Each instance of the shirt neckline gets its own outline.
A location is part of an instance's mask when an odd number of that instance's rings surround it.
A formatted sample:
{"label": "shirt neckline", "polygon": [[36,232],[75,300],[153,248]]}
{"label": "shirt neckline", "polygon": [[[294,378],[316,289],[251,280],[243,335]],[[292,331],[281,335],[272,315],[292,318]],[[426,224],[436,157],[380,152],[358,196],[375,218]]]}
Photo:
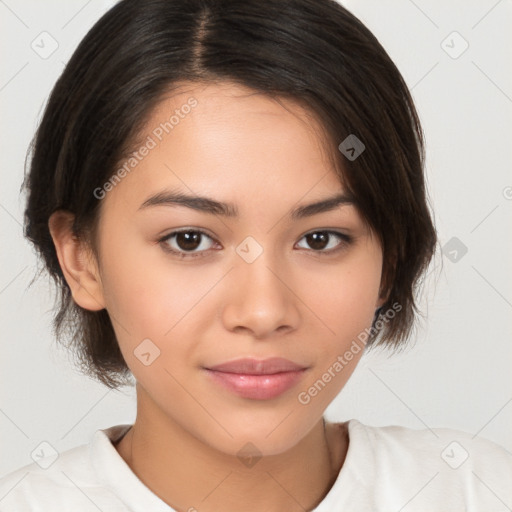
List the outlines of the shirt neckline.
{"label": "shirt neckline", "polygon": [[[133,512],[145,512],[149,509],[156,512],[176,512],[171,506],[167,504],[142,482],[132,470],[117,451],[114,445],[119,442],[132,426],[132,424],[121,424],[96,431],[89,446],[89,455],[90,463],[99,481],[115,494],[118,499],[126,505],[127,509]],[[373,453],[370,448],[370,441],[366,427],[355,419],[347,420],[349,442],[344,462],[334,483],[322,500],[311,512],[331,512],[334,505],[339,506],[343,496],[356,487],[361,488],[374,480]],[[364,472],[358,468],[357,460],[365,460],[365,467]]]}

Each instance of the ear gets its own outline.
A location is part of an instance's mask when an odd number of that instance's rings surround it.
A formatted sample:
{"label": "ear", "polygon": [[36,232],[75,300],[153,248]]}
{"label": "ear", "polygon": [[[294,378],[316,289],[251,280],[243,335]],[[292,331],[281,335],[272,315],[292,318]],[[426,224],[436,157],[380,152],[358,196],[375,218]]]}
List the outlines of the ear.
{"label": "ear", "polygon": [[74,216],[70,211],[58,210],[51,215],[48,224],[49,228],[56,250],[60,266],[71,291],[74,302],[86,310],[97,311],[105,308],[103,290],[96,260],[86,243],[75,236],[72,231]]}
{"label": "ear", "polygon": [[378,309],[382,307],[386,302],[387,301],[387,297],[383,297],[379,295],[379,297],[375,304],[375,308]]}
{"label": "ear", "polygon": [[391,285],[390,279],[393,280],[395,275],[396,269],[396,263],[397,259],[394,253],[392,257],[391,267],[386,274],[385,271],[386,267],[384,261],[382,268],[383,270],[379,292],[379,294],[374,307],[378,308],[382,307],[388,300],[391,293],[392,286]]}
{"label": "ear", "polygon": [[376,309],[381,307],[388,301],[390,294],[391,290],[390,287],[387,282],[383,279],[379,290],[379,294],[376,301],[375,305]]}

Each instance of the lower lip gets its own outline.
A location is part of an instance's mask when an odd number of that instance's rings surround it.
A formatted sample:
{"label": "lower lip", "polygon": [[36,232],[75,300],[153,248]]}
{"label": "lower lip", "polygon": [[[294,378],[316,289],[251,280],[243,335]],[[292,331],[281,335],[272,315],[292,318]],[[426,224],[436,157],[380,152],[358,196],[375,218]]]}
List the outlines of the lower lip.
{"label": "lower lip", "polygon": [[239,374],[222,372],[206,369],[206,371],[213,380],[237,395],[245,398],[259,400],[267,400],[277,397],[297,384],[302,378],[305,372],[305,369],[297,371],[284,372],[275,374],[259,375]]}

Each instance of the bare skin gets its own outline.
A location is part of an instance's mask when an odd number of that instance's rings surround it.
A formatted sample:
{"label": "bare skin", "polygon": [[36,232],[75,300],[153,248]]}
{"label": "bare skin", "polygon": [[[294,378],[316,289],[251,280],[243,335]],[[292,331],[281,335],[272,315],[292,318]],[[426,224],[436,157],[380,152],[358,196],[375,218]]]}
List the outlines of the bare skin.
{"label": "bare skin", "polygon": [[[146,449],[146,441],[139,442],[133,438],[139,434],[133,426],[116,446],[117,451],[138,477],[152,489],[156,482],[160,482],[157,494],[177,510],[188,511],[191,505],[198,510],[236,510],[243,503],[247,510],[276,510],[276,502],[289,511],[310,510],[318,504],[332,486],[343,464],[348,446],[348,434],[346,424],[326,423],[326,437],[321,429],[316,429],[315,435],[311,435],[287,453],[260,459],[254,467],[245,466],[239,459],[224,457],[223,463],[219,465],[219,454],[206,449],[194,439],[179,448],[180,455],[170,461],[166,469],[167,476],[181,474],[180,483],[194,481],[194,486],[181,501],[182,505],[176,503],[175,498],[179,492],[179,484],[160,477],[159,470],[147,456],[136,451]],[[301,478],[303,482],[312,481],[313,485],[303,492],[296,488],[296,477]],[[302,460],[301,452],[313,451],[322,450],[316,457]],[[249,496],[259,489],[257,505],[251,508]],[[299,460],[302,470],[299,474],[293,466]],[[198,472],[197,460],[202,461],[202,471]],[[229,489],[229,493],[223,492],[224,488]],[[204,468],[210,468],[207,473]]]}
{"label": "bare skin", "polygon": [[[333,377],[332,364],[351,347],[358,334],[371,325],[375,309],[386,300],[380,296],[382,252],[378,239],[368,228],[351,202],[307,217],[291,218],[291,210],[345,192],[323,148],[319,126],[298,104],[274,99],[228,82],[208,85],[191,84],[161,101],[148,120],[139,140],[153,137],[157,142],[131,172],[105,194],[102,200],[97,237],[99,260],[89,251],[86,242],[70,236],[70,213],[58,212],[49,220],[61,267],[78,305],[94,312],[106,308],[112,320],[121,351],[137,382],[137,415],[135,423],[115,448],[142,482],[177,511],[311,511],[329,491],[343,465],[349,444],[346,424],[324,424],[323,413],[348,380],[364,351],[357,352]],[[244,398],[213,381],[204,368],[243,357],[262,359],[281,356],[306,368],[297,384],[271,399]],[[157,205],[140,207],[152,195],[169,189],[231,203],[238,208],[238,218],[200,212],[184,206]],[[158,141],[154,130],[193,95],[198,104]],[[181,228],[206,231],[192,251],[179,237],[161,239]],[[330,370],[332,379],[306,403],[297,399]],[[235,250],[249,236],[258,244],[248,247],[252,255],[258,246],[263,251],[250,263]],[[335,231],[351,237],[349,242],[331,233],[322,248],[305,235]],[[261,458],[249,467],[238,454],[250,442]],[[144,339],[152,360],[144,365],[136,351]],[[168,248],[188,255],[183,259]]]}

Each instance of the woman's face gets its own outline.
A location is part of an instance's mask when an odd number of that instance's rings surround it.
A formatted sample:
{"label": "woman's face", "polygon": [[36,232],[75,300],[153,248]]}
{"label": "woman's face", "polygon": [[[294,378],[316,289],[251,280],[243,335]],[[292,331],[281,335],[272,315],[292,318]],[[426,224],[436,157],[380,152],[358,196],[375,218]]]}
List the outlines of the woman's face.
{"label": "woman's face", "polygon": [[[159,104],[148,121],[134,160],[122,161],[115,186],[107,184],[98,194],[102,196],[98,236],[102,300],[113,321],[121,351],[136,380],[144,411],[156,421],[173,423],[214,448],[234,455],[249,440],[263,454],[277,454],[296,445],[321,418],[325,409],[347,382],[363,352],[357,336],[370,326],[379,300],[382,260],[381,247],[351,203],[343,200],[329,209],[301,208],[344,193],[337,175],[325,156],[314,124],[296,104],[283,101],[287,108],[266,96],[234,84],[225,83],[205,86],[194,85]],[[258,360],[285,358],[299,370],[270,365],[265,369],[274,375],[239,375],[262,368],[245,366],[215,371],[211,368],[243,358]],[[227,213],[205,201],[195,200],[196,209],[169,201],[171,194],[207,197],[213,201],[229,204]],[[186,228],[185,234],[171,236],[174,231]]]}

